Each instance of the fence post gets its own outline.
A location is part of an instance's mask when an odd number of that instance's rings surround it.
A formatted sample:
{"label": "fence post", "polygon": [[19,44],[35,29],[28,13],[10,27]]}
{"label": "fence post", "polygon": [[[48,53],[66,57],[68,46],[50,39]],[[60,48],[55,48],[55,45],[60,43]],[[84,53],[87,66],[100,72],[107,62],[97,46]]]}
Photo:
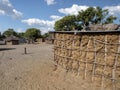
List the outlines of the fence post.
{"label": "fence post", "polygon": [[27,50],[25,46],[24,50],[24,54],[27,54]]}

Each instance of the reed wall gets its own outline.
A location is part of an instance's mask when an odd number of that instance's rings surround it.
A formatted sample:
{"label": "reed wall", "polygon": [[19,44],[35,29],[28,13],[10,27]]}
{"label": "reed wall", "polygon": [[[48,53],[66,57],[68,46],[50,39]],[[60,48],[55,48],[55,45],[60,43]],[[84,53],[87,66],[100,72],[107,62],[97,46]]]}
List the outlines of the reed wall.
{"label": "reed wall", "polygon": [[68,72],[72,72],[84,79],[86,79],[92,82],[96,86],[101,87],[101,90],[109,89],[110,90],[120,90],[120,31],[108,31],[102,32],[103,31],[99,32],[53,32],[54,34],[54,60],[57,65],[57,66],[61,66],[63,68]]}

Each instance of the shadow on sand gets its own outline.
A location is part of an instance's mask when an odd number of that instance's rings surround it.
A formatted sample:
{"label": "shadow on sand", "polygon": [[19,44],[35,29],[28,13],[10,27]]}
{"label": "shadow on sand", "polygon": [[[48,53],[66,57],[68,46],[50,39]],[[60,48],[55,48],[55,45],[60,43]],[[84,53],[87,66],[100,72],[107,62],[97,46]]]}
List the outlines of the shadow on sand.
{"label": "shadow on sand", "polygon": [[15,48],[0,48],[0,51],[11,50],[17,49]]}

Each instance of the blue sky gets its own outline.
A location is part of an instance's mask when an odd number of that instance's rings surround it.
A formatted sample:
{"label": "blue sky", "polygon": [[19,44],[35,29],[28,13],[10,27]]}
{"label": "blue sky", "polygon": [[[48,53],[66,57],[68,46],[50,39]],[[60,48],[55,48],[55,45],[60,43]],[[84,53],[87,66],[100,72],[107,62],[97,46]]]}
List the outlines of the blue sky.
{"label": "blue sky", "polygon": [[92,6],[94,7],[99,6],[104,9],[108,9],[110,13],[108,14],[113,15],[118,17],[118,20],[114,23],[120,23],[119,21],[120,19],[120,0],[0,0],[0,31],[3,32],[9,28],[13,28],[16,32],[25,32],[27,28],[32,28],[32,27],[40,29],[42,32],[43,33],[48,32],[46,31],[55,30],[53,29],[55,21],[60,19],[61,18],[66,15],[71,15],[75,14],[76,15],[78,11],[85,10],[89,7]]}

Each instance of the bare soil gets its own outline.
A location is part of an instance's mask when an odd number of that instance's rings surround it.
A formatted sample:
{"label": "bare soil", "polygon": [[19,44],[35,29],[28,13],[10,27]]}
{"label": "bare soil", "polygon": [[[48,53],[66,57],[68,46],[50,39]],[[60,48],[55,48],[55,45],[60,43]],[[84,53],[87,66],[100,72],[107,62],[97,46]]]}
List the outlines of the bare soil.
{"label": "bare soil", "polygon": [[[98,90],[97,88],[93,88],[90,82],[86,83],[85,84],[85,80],[84,80],[72,73],[67,73],[64,69],[60,69],[60,68],[56,70],[53,63],[53,45],[46,44],[42,43],[44,44],[40,44],[32,45],[34,44],[28,45],[1,45],[0,48],[0,90]],[[24,54],[24,48],[28,49],[27,50],[27,54]]]}

